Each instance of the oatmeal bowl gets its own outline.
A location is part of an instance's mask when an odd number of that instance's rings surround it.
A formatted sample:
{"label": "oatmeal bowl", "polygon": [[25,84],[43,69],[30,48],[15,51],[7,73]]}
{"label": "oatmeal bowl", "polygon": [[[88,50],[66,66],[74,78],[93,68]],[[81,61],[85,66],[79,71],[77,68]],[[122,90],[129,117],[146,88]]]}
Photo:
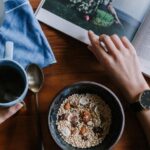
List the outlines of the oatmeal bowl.
{"label": "oatmeal bowl", "polygon": [[124,124],[125,120],[124,113],[122,106],[120,102],[113,92],[109,89],[102,85],[94,82],[86,81],[82,81],[84,82],[79,82],[69,86],[65,88],[56,95],[50,108],[48,116],[48,124],[49,130],[53,138],[58,145],[64,150],[78,150],[82,149],[97,150],[106,150],[110,149],[117,143],[121,136],[124,128]]}

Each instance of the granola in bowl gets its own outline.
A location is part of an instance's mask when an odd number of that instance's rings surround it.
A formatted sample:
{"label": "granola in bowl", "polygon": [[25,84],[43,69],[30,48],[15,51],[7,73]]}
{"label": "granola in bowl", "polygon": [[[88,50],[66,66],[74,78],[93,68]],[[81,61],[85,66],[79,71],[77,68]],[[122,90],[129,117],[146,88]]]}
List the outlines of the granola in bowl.
{"label": "granola in bowl", "polygon": [[73,147],[84,148],[89,148],[95,146],[99,144],[103,141],[107,134],[108,134],[111,123],[111,111],[108,105],[102,99],[102,98],[97,95],[88,93],[86,94],[74,94],[65,99],[62,104],[61,104],[57,114],[57,119],[56,123],[58,131],[61,136],[67,143],[72,145]]}

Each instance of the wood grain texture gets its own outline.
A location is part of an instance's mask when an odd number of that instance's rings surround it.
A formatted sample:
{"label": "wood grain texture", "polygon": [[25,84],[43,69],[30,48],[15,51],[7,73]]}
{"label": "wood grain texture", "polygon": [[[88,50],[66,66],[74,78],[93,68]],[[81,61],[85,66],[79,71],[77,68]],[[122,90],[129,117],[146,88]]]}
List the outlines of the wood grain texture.
{"label": "wood grain texture", "polygon": [[[101,67],[98,63],[93,55],[88,51],[87,46],[78,41],[51,28],[41,23],[42,28],[47,38],[51,45],[57,60],[57,64],[44,68],[45,82],[42,90],[40,91],[39,96],[40,109],[42,129],[44,142],[45,150],[60,150],[60,148],[56,145],[51,136],[48,129],[47,120],[48,110],[52,102],[55,95],[63,88],[68,85],[78,81],[86,80],[95,81],[103,84],[113,90],[120,99],[124,107],[126,118],[125,131],[124,129],[123,135],[118,143],[114,148],[114,150],[144,150],[148,149],[147,146],[146,139],[140,126],[134,115],[129,109],[123,98],[123,94],[120,93],[119,88],[113,81],[113,79],[109,78],[105,75],[106,70],[101,69]],[[0,150],[37,150],[37,134],[36,125],[34,120],[35,116],[34,110],[33,95],[29,92],[26,98],[27,110],[22,110],[3,124],[0,127]],[[35,11],[40,1],[38,0],[30,0],[32,6]],[[150,83],[150,80],[146,80]]]}

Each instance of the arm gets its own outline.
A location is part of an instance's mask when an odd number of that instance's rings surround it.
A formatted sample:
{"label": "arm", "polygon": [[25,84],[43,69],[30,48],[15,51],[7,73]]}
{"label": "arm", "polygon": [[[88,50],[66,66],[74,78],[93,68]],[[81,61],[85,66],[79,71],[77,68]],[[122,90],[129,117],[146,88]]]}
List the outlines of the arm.
{"label": "arm", "polygon": [[137,117],[140,122],[143,129],[148,140],[149,145],[150,147],[150,111],[143,111],[138,113],[137,112]]}
{"label": "arm", "polygon": [[[138,58],[135,49],[128,39],[126,37],[122,37],[121,39],[116,35],[109,36],[105,35],[101,35],[98,40],[95,35],[92,31],[89,31],[89,38],[91,42],[91,46],[88,47],[94,54],[101,64],[107,71],[108,74],[111,74],[111,77],[117,82],[120,87],[121,91],[127,94],[126,96],[128,103],[132,103],[136,101],[140,93],[147,89],[149,89],[149,86],[145,80],[140,70],[140,67]],[[139,120],[144,130],[145,134],[147,138],[150,145],[150,110],[147,111],[137,112],[137,117]],[[105,44],[106,48],[108,51],[106,52],[103,47],[104,46],[101,46],[100,42],[102,42]]]}

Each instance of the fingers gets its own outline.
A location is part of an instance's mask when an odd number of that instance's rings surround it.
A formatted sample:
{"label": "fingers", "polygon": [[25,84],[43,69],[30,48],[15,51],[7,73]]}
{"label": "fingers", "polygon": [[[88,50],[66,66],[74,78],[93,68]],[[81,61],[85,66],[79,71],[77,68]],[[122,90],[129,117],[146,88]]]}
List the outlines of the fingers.
{"label": "fingers", "polygon": [[104,43],[106,48],[107,48],[109,54],[114,55],[116,55],[117,51],[117,49],[114,43],[110,37],[106,35],[101,35],[99,38],[99,40],[103,42]]}
{"label": "fingers", "polygon": [[118,35],[115,34],[111,36],[104,35],[104,34],[100,36],[99,37],[99,41],[96,35],[91,31],[88,32],[88,33],[90,41],[91,41],[92,47],[89,48],[95,55],[98,59],[108,59],[112,57],[116,58],[120,52],[124,52],[122,54],[126,53],[128,51],[132,52],[133,54],[136,53],[136,52],[133,46],[129,40],[125,37],[123,37],[120,39]]}
{"label": "fingers", "polygon": [[0,124],[6,120],[13,115],[19,110],[23,107],[23,104],[19,103],[15,105],[10,107],[11,108],[5,109],[7,108],[0,110]]}
{"label": "fingers", "polygon": [[121,38],[121,40],[124,45],[127,49],[134,49],[134,48],[130,41],[125,37],[125,36]]}
{"label": "fingers", "polygon": [[92,31],[89,31],[88,33],[90,41],[91,41],[92,46],[89,47],[90,49],[95,55],[98,59],[98,60],[101,59],[105,59],[109,57],[108,55],[100,45],[99,39],[97,37]]}
{"label": "fingers", "polygon": [[12,116],[13,115],[24,106],[23,105],[22,103],[19,103],[15,105],[10,107],[7,112],[7,109],[5,112],[5,117],[6,119]]}
{"label": "fingers", "polygon": [[122,42],[120,38],[119,39],[118,35],[115,34],[111,36],[111,39],[115,45],[118,50],[123,50],[125,47]]}
{"label": "fingers", "polygon": [[134,47],[128,39],[124,36],[124,37],[121,38],[121,40],[124,45],[132,54],[136,54],[136,51]]}
{"label": "fingers", "polygon": [[94,46],[96,49],[99,45],[99,41],[96,36],[92,31],[89,31],[88,34],[90,40],[93,47]]}

